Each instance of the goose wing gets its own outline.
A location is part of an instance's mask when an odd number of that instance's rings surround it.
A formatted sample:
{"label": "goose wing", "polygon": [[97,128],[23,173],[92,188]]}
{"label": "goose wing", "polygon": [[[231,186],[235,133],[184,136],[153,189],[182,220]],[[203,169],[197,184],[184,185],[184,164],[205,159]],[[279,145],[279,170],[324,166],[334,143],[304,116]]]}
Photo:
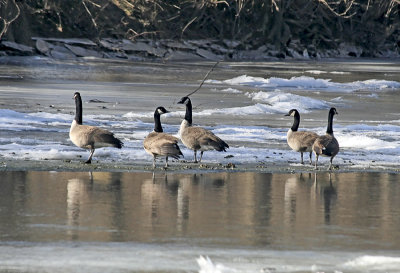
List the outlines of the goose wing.
{"label": "goose wing", "polygon": [[122,148],[123,144],[120,140],[115,137],[113,133],[105,129],[100,128],[96,127],[94,127],[89,131],[91,131],[89,135],[93,140],[95,144],[96,147],[109,146],[115,147],[118,148]]}
{"label": "goose wing", "polygon": [[229,149],[229,145],[210,131],[205,129],[201,127],[189,127],[187,132],[187,139],[192,143],[192,147],[197,150],[207,149],[209,148],[214,149],[218,151],[225,151],[227,147]]}
{"label": "goose wing", "polygon": [[145,139],[143,143],[144,149],[149,153],[154,155],[169,156],[176,158],[178,158],[183,155],[178,145],[178,141],[179,139],[169,134],[163,133],[151,132]]}
{"label": "goose wing", "polygon": [[115,137],[113,133],[107,130],[98,127],[86,125],[81,125],[74,127],[70,134],[70,137],[75,144],[80,147],[87,148],[111,147],[122,148],[123,144],[120,140]]}
{"label": "goose wing", "polygon": [[290,147],[295,150],[298,151],[303,151],[310,150],[313,144],[317,138],[318,136],[316,133],[312,132],[296,131],[298,132],[293,132],[289,135],[287,140]]}
{"label": "goose wing", "polygon": [[331,135],[327,134],[328,135],[318,137],[315,141],[313,145],[313,151],[318,154],[328,156],[333,156],[337,154],[339,150],[339,145],[336,139],[336,138]]}

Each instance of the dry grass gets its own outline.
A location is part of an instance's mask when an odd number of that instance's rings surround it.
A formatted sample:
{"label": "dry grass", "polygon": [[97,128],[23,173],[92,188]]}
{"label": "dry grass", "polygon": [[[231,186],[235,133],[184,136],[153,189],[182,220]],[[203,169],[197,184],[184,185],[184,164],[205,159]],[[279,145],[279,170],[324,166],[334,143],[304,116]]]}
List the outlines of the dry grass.
{"label": "dry grass", "polygon": [[[210,39],[218,41],[226,39],[239,41],[243,48],[256,48],[265,44],[271,44],[283,51],[294,40],[305,46],[317,48],[334,48],[343,42],[359,46],[371,52],[378,50],[384,45],[391,44],[396,46],[400,39],[400,0],[298,0],[294,1],[286,0],[175,0],[170,1],[158,0],[65,0],[41,1],[27,0],[16,4],[14,0],[0,0],[2,27],[0,38],[8,30],[15,33],[8,38],[18,39],[16,33],[21,24],[13,26],[12,22],[21,14],[17,20],[27,20],[33,36],[62,36],[67,37],[76,36],[93,38],[110,37],[136,39],[140,38],[187,39]],[[47,33],[40,33],[43,29],[47,29]]]}

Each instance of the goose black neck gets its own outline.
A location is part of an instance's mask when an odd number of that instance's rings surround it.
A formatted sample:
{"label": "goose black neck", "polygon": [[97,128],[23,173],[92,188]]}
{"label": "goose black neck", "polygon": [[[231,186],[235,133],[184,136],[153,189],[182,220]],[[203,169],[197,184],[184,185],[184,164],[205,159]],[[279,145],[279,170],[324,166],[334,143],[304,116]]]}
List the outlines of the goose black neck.
{"label": "goose black neck", "polygon": [[163,130],[160,119],[160,114],[159,114],[157,109],[154,113],[154,120],[155,124],[154,131],[157,132],[163,132]]}
{"label": "goose black neck", "polygon": [[82,124],[82,101],[80,96],[75,96],[76,112],[75,116],[75,120],[78,124]]}
{"label": "goose black neck", "polygon": [[294,120],[293,124],[291,128],[292,131],[297,131],[300,123],[300,114],[296,111],[294,115]]}
{"label": "goose black neck", "polygon": [[331,110],[329,113],[328,120],[328,124],[326,133],[332,135],[333,133],[333,120],[334,114]]}
{"label": "goose black neck", "polygon": [[192,105],[190,99],[188,99],[188,102],[186,104],[186,110],[185,119],[191,126],[192,122]]}

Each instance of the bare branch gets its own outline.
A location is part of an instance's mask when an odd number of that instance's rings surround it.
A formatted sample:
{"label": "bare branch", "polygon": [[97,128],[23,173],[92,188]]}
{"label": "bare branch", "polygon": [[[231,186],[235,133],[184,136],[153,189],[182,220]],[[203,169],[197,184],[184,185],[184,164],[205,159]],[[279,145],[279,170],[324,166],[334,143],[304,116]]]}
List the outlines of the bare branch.
{"label": "bare branch", "polygon": [[198,88],[197,88],[192,92],[187,95],[187,97],[188,97],[198,91],[202,86],[208,77],[209,75],[214,69],[221,61],[219,61],[215,63],[207,73],[201,83]]}
{"label": "bare branch", "polygon": [[[0,16],[0,20],[2,20],[4,25],[3,24],[3,28],[0,32],[0,38],[7,32],[9,25],[19,17],[20,13],[20,9],[18,5],[16,4],[15,0],[11,0],[11,1],[14,5],[17,11],[16,15],[12,18],[9,20],[4,19],[6,18],[1,18]],[[4,0],[4,4],[6,3]]]}
{"label": "bare branch", "polygon": [[[330,4],[325,1],[327,0],[317,0],[317,1],[325,6],[333,13],[337,16],[347,18],[349,18],[356,14],[355,13],[348,15],[347,14],[352,7],[354,3],[354,0],[350,0],[348,5],[346,0],[343,0],[344,2],[347,6],[344,12],[340,13],[336,12],[331,6]],[[339,3],[338,1],[337,3]]]}
{"label": "bare branch", "polygon": [[189,26],[190,25],[198,18],[196,15],[196,17],[192,19],[192,20],[188,22],[182,30],[181,35],[181,40],[183,35],[183,34],[185,31]]}
{"label": "bare branch", "polygon": [[153,31],[143,32],[139,33],[132,29],[129,29],[126,34],[130,40],[135,40],[137,37],[146,35],[151,34],[156,34],[162,31]]}
{"label": "bare branch", "polygon": [[89,15],[92,22],[95,28],[97,29],[97,24],[92,15],[90,11],[86,5],[85,1],[87,0],[82,0],[82,3],[86,11]]}

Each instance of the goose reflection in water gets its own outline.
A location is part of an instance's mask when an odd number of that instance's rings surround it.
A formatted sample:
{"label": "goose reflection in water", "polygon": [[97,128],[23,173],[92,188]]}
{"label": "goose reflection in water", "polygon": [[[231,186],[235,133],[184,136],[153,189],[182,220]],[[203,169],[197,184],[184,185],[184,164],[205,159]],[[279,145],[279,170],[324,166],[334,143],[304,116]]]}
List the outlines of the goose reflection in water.
{"label": "goose reflection in water", "polygon": [[324,204],[324,211],[325,223],[328,224],[330,223],[331,217],[332,208],[335,204],[337,197],[337,192],[332,182],[332,174],[328,172],[328,182],[325,177],[319,183],[318,179],[318,175],[323,176],[326,176],[326,174],[320,174],[314,173],[315,177],[314,182],[315,188],[322,196]]}
{"label": "goose reflection in water", "polygon": [[[88,173],[80,173],[74,178],[68,179],[67,184],[67,192],[66,197],[67,209],[66,213],[67,219],[67,233],[71,238],[75,240],[79,239],[80,232],[97,229],[106,223],[112,225],[119,225],[119,220],[123,211],[123,198],[121,194],[121,173],[114,173],[90,172]],[[104,200],[100,207],[98,203],[99,195]],[[106,214],[102,213],[104,209],[115,213]],[[91,222],[100,224],[93,227]]]}

